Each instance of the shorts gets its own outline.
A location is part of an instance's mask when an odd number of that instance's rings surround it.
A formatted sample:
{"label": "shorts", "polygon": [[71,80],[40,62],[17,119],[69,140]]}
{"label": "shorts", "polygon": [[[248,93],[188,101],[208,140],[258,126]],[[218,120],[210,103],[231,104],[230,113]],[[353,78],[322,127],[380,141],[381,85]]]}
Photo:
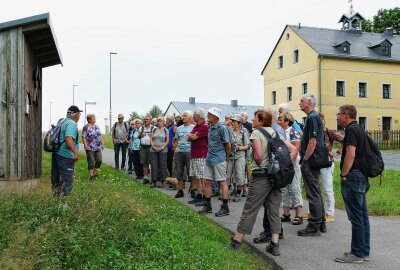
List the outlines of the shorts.
{"label": "shorts", "polygon": [[151,146],[147,147],[140,146],[140,164],[150,164],[150,147]]}
{"label": "shorts", "polygon": [[227,164],[226,166],[226,161],[224,161],[220,163],[212,166],[207,164],[206,162],[205,166],[204,179],[210,180],[221,181],[226,181],[227,177],[226,176],[226,170]]}
{"label": "shorts", "polygon": [[229,160],[228,164],[227,175],[227,180],[228,178],[230,184],[235,183],[238,185],[242,185],[246,184],[246,170],[245,172],[246,166],[246,162],[245,157],[241,157],[241,158]]}
{"label": "shorts", "polygon": [[194,178],[195,179],[204,179],[205,163],[205,158],[192,158],[190,161],[190,176]]}
{"label": "shorts", "polygon": [[[175,156],[176,174],[176,178],[179,180],[184,180],[188,179],[190,168],[190,152],[175,152]],[[186,174],[185,176],[185,172],[186,170]]]}

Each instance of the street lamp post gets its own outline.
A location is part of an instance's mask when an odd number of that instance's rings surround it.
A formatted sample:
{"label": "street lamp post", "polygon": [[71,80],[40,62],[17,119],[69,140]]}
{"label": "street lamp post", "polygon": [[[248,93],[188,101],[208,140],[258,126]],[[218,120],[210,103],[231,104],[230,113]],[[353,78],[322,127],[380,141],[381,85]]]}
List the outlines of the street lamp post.
{"label": "street lamp post", "polygon": [[51,116],[51,107],[52,103],[53,103],[55,102],[50,102],[49,105],[50,105],[49,116],[49,128],[50,130],[52,125]]}
{"label": "street lamp post", "polygon": [[86,118],[87,114],[86,113],[86,109],[87,105],[96,105],[96,102],[93,102],[85,101],[85,116],[84,123],[86,123],[87,119]]}
{"label": "street lamp post", "polygon": [[110,127],[110,131],[111,133],[112,117],[112,86],[111,73],[112,75],[111,70],[112,72],[111,57],[112,55],[116,55],[118,53],[114,52],[110,52],[109,55],[110,53],[110,100],[109,109],[110,107],[109,114]]}
{"label": "street lamp post", "polygon": [[74,90],[76,86],[80,86],[79,85],[75,85],[74,83],[73,88],[73,101],[72,105],[75,105],[74,98]]}

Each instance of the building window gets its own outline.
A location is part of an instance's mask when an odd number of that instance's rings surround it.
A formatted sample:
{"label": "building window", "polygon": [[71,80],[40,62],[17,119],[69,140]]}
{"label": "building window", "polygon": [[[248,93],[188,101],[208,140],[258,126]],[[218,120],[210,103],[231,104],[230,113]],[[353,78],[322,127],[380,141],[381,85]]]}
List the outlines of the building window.
{"label": "building window", "polygon": [[365,130],[366,130],[367,126],[367,117],[359,117],[358,122],[361,127]]}
{"label": "building window", "polygon": [[366,98],[367,96],[367,84],[364,82],[359,82],[359,97],[362,98]]}
{"label": "building window", "polygon": [[294,50],[293,55],[293,63],[298,63],[299,61],[299,50]]}
{"label": "building window", "polygon": [[345,82],[343,81],[336,81],[336,96],[343,97],[345,96]]}
{"label": "building window", "polygon": [[389,84],[383,84],[383,99],[390,99],[391,89],[391,85]]}
{"label": "building window", "polygon": [[308,84],[307,83],[303,83],[302,86],[302,93],[303,95],[307,93],[308,89]]}
{"label": "building window", "polygon": [[276,91],[272,91],[271,102],[272,105],[275,105],[276,103]]}
{"label": "building window", "polygon": [[292,87],[287,87],[287,101],[292,101]]}
{"label": "building window", "polygon": [[388,46],[382,46],[382,55],[385,56],[390,56],[390,47]]}
{"label": "building window", "polygon": [[279,56],[278,59],[278,68],[283,68],[283,56]]}
{"label": "building window", "polygon": [[347,46],[343,46],[343,51],[346,53],[350,52],[349,51],[349,47]]}

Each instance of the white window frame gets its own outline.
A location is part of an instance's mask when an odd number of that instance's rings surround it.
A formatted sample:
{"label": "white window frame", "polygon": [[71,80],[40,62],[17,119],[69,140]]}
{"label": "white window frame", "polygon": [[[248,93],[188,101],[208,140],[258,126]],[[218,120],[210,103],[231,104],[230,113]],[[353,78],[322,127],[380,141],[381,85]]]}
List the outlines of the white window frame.
{"label": "white window frame", "polygon": [[[346,97],[346,81],[344,80],[338,79],[336,80],[335,81],[334,89],[335,91],[335,96],[341,98]],[[343,95],[341,96],[337,95],[337,82],[343,82]]]}
{"label": "white window frame", "polygon": [[[364,81],[359,81],[358,84],[358,97],[361,98],[368,98],[368,82]],[[360,97],[359,89],[360,83],[365,83],[365,97]]]}

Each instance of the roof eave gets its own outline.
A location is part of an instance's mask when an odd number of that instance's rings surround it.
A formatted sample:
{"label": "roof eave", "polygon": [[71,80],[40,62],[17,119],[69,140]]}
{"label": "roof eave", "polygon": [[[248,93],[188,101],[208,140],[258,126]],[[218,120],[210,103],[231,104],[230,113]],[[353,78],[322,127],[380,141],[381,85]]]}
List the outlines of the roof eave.
{"label": "roof eave", "polygon": [[367,61],[387,62],[400,63],[400,59],[387,58],[383,59],[385,58],[364,57],[351,55],[342,55],[323,53],[318,53],[318,55],[324,57],[350,59],[360,60]]}

